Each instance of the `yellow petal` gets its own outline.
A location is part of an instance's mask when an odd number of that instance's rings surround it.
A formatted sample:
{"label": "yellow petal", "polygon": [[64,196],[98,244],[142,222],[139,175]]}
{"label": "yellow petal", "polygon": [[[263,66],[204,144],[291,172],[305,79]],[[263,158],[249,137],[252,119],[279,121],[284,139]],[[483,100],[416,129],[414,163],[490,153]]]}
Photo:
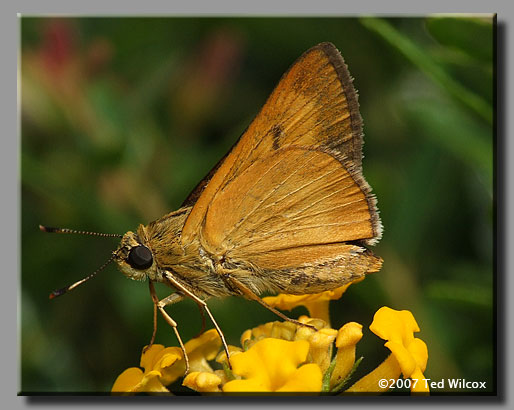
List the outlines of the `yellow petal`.
{"label": "yellow petal", "polygon": [[219,387],[222,381],[220,377],[213,373],[203,372],[191,372],[185,377],[183,381],[183,385],[188,387],[196,391],[201,392],[219,392],[221,391]]}
{"label": "yellow petal", "polygon": [[[308,342],[303,340],[297,341],[287,341],[279,339],[266,338],[257,342],[247,351],[234,356],[231,361],[234,374],[241,376],[245,380],[236,380],[230,381],[223,386],[223,391],[239,392],[276,391],[284,387],[290,391],[302,391],[321,388],[321,370],[312,372],[312,365],[300,372],[300,376],[296,374],[300,370],[297,366],[305,361],[310,347]],[[305,372],[310,372],[308,378]]]}
{"label": "yellow petal", "polygon": [[408,345],[413,339],[413,333],[420,331],[419,327],[410,311],[404,310],[400,311],[394,310],[388,307],[382,307],[375,313],[373,321],[369,329],[378,336],[385,340],[396,341],[405,345]]}
{"label": "yellow petal", "polygon": [[[416,380],[420,377],[423,377],[423,371],[425,370],[428,358],[428,350],[426,344],[420,339],[414,337],[414,332],[419,332],[420,329],[411,312],[405,310],[401,311],[397,311],[386,307],[382,307],[376,312],[373,322],[370,326],[370,330],[386,341],[385,346],[390,349],[392,353],[391,357],[395,358],[402,373],[405,378],[411,378]],[[428,391],[428,385],[425,389],[425,382],[420,379],[415,388],[424,391]]]}
{"label": "yellow petal", "polygon": [[140,364],[144,369],[144,372],[137,368],[130,368],[124,371],[117,379],[113,387],[113,391],[140,392],[138,391],[161,392],[169,392],[164,386],[169,384],[178,378],[185,371],[179,372],[176,368],[172,370],[169,369],[176,361],[182,358],[182,353],[180,348],[172,347],[166,348],[162,345],[155,344],[142,353]]}
{"label": "yellow petal", "polygon": [[269,386],[270,390],[275,390],[278,384],[283,384],[290,374],[294,372],[299,364],[305,361],[309,348],[308,342],[304,341],[289,342],[278,339],[267,338],[262,340],[257,343],[248,351],[234,357],[232,363],[234,373],[248,379],[252,378],[261,380]]}
{"label": "yellow petal", "polygon": [[156,393],[170,393],[160,381],[160,372],[156,371],[152,371],[143,373],[139,368],[130,368],[121,373],[113,385],[112,392],[119,393],[137,393],[141,392]]}
{"label": "yellow petal", "polygon": [[164,350],[164,346],[159,344],[153,344],[141,355],[140,366],[146,370],[152,370],[154,366],[158,359],[158,357],[162,352]]}
{"label": "yellow petal", "polygon": [[220,385],[222,386],[229,381],[232,380],[227,374],[225,371],[226,370],[215,370],[214,373],[215,374],[219,377],[221,381]]}
{"label": "yellow petal", "polygon": [[268,337],[286,340],[293,340],[295,333],[297,329],[297,325],[291,322],[287,321],[283,322],[275,321],[272,326],[270,336]]}
{"label": "yellow petal", "polygon": [[240,339],[241,346],[244,348],[246,343],[252,338],[252,329],[247,329],[249,330],[244,331]]}
{"label": "yellow petal", "polygon": [[298,326],[296,333],[294,337],[294,340],[308,340],[312,335],[316,333],[316,330],[306,326]]}
{"label": "yellow petal", "polygon": [[286,321],[286,322],[275,321],[263,324],[252,329],[246,330],[241,337],[241,345],[247,350],[251,347],[258,341],[265,338],[273,338],[287,340],[293,340],[297,329],[297,327],[294,323]]}
{"label": "yellow petal", "polygon": [[[216,330],[214,329],[210,329],[202,334],[198,337],[190,340],[185,344],[185,349],[189,359],[190,371],[205,372],[212,372],[212,368],[207,361],[214,359],[218,353],[221,346],[221,340]],[[184,374],[185,370],[185,364],[184,360],[180,360],[174,365],[170,367],[167,374],[170,379],[174,380]]]}
{"label": "yellow petal", "polygon": [[296,370],[289,378],[283,386],[276,390],[278,392],[320,392],[322,385],[322,370],[315,364],[305,364]]}
{"label": "yellow petal", "polygon": [[[145,373],[150,370],[157,370],[160,374],[159,380],[165,387],[175,381],[185,373],[185,363],[182,351],[179,347],[171,347],[165,348],[161,345],[153,345],[142,355],[141,362],[141,366],[145,368]],[[216,357],[221,345],[221,341],[215,329],[210,329],[198,337],[190,340],[184,345],[187,352],[191,371],[202,371],[211,372],[212,370],[208,362]]]}
{"label": "yellow petal", "polygon": [[210,329],[199,336],[199,337],[192,339],[185,344],[185,348],[188,355],[195,353],[199,353],[203,356],[208,360],[211,360],[215,358],[218,352],[221,345],[221,340],[216,330],[217,329]]}
{"label": "yellow petal", "polygon": [[338,332],[335,344],[337,348],[343,348],[351,346],[355,346],[361,339],[363,334],[362,331],[362,325],[356,322],[349,322],[342,326]]}
{"label": "yellow petal", "polygon": [[339,299],[342,295],[352,283],[356,283],[364,279],[364,276],[355,281],[335,289],[319,293],[314,294],[298,295],[280,294],[276,296],[266,297],[262,299],[268,304],[279,309],[286,310],[291,310],[298,306],[305,306],[309,311],[309,316],[316,318],[320,318],[329,324],[329,313],[328,302],[331,300]]}
{"label": "yellow petal", "polygon": [[335,329],[325,328],[313,333],[308,339],[310,346],[309,355],[310,359],[309,361],[318,365],[322,373],[326,371],[330,365],[332,354],[332,350],[333,342],[337,336],[337,332]]}
{"label": "yellow petal", "polygon": [[395,357],[391,354],[386,360],[370,373],[363,377],[344,392],[347,393],[378,393],[386,391],[389,389],[389,382],[386,387],[380,385],[379,381],[383,379],[387,380],[392,379],[396,379],[401,375],[401,371]]}
{"label": "yellow petal", "polygon": [[384,343],[386,347],[391,350],[397,361],[401,369],[402,374],[406,377],[410,377],[416,368],[416,362],[414,358],[406,348],[402,344],[395,342],[391,342]]}
{"label": "yellow petal", "polygon": [[302,304],[307,308],[310,317],[317,318],[321,319],[328,323],[330,322],[329,304],[329,300],[316,300],[312,301],[306,301]]}
{"label": "yellow petal", "polygon": [[254,379],[248,380],[234,380],[230,381],[223,386],[223,392],[237,393],[237,392],[241,393],[262,392],[267,392],[271,391],[268,385],[264,383],[260,380]]}
{"label": "yellow petal", "polygon": [[417,382],[414,386],[414,382],[411,386],[411,392],[414,393],[422,395],[428,395],[429,393],[428,383],[424,380],[425,378],[423,374],[419,368],[418,367],[412,375],[410,379],[417,380]]}
{"label": "yellow petal", "polygon": [[355,322],[349,322],[342,327],[338,332],[335,344],[338,349],[336,356],[336,363],[333,372],[331,376],[330,385],[332,387],[341,382],[345,379],[353,367],[355,362],[355,358],[356,344],[362,339],[362,325]]}
{"label": "yellow petal", "polygon": [[424,372],[426,368],[428,359],[428,351],[426,343],[422,340],[418,338],[414,338],[413,342],[408,346],[408,349],[413,356],[416,361],[418,367],[420,368],[421,372]]}
{"label": "yellow petal", "polygon": [[159,360],[155,365],[163,369],[172,365],[177,361],[183,359],[183,353],[181,349],[177,347],[169,347],[165,349],[161,353]]}
{"label": "yellow petal", "polygon": [[132,367],[127,369],[119,375],[115,381],[111,391],[116,393],[127,392],[132,392],[141,381],[143,377],[143,373],[140,368]]}
{"label": "yellow petal", "polygon": [[[232,345],[228,345],[228,349],[231,358],[235,355],[236,355],[244,351],[240,348]],[[216,357],[215,361],[219,363],[226,363],[227,359],[225,350],[221,350]]]}
{"label": "yellow petal", "polygon": [[157,371],[150,371],[152,372],[145,373],[139,385],[135,388],[134,392],[160,393],[169,393],[169,390],[161,383],[160,379],[161,373]]}
{"label": "yellow petal", "polygon": [[420,329],[411,312],[405,310],[399,311],[386,307],[382,307],[376,312],[373,322],[370,326],[370,330],[386,341],[385,346],[390,349],[397,360],[404,377],[409,377],[418,370],[422,372],[426,368],[426,364],[428,359],[428,351],[425,343],[421,340],[414,337],[414,332],[419,332]]}
{"label": "yellow petal", "polygon": [[269,322],[252,329],[252,335],[253,339],[259,340],[266,337],[270,337],[273,326],[275,322]]}
{"label": "yellow petal", "polygon": [[163,385],[167,386],[172,383],[184,374],[185,370],[185,366],[183,358],[183,353],[181,349],[177,347],[168,347],[161,352],[158,361],[153,368],[161,373],[160,379]]}

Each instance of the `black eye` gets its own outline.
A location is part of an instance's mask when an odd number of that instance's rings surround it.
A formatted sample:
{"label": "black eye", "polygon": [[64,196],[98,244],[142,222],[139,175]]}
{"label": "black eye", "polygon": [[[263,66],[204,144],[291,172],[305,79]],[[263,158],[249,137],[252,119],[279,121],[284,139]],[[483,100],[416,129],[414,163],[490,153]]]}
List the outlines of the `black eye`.
{"label": "black eye", "polygon": [[151,251],[146,247],[140,244],[139,246],[132,248],[129,253],[127,260],[131,267],[135,268],[140,270],[149,268],[153,264],[153,259]]}

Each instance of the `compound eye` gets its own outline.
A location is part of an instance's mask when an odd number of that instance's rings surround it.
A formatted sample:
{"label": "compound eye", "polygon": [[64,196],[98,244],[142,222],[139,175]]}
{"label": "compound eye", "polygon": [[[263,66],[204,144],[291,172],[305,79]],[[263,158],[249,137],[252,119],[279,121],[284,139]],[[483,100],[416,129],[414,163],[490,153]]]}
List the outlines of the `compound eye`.
{"label": "compound eye", "polygon": [[140,245],[131,249],[128,256],[127,261],[132,268],[141,270],[149,268],[153,262],[153,257],[151,252],[146,246]]}

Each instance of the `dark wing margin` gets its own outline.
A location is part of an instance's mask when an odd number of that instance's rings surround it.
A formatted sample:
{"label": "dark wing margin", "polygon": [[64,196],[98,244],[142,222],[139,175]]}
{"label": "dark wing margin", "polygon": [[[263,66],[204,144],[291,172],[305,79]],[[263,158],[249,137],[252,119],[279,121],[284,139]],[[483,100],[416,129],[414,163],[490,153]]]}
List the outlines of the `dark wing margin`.
{"label": "dark wing margin", "polygon": [[353,163],[355,171],[362,172],[362,166],[363,123],[359,108],[358,95],[353,85],[353,81],[346,64],[341,54],[335,46],[329,42],[323,42],[314,47],[320,49],[325,53],[336,72],[342,85],[348,105],[350,113],[352,131],[353,137],[350,141],[342,143],[334,148],[341,152],[344,155]]}
{"label": "dark wing margin", "polygon": [[[374,237],[366,240],[355,241],[364,245],[374,245],[382,238],[383,227],[379,215],[376,198],[362,173],[362,168],[363,122],[359,109],[358,94],[353,85],[353,79],[350,74],[346,64],[339,50],[331,42],[323,42],[314,47],[322,50],[328,58],[335,70],[341,83],[349,108],[353,138],[349,141],[340,143],[339,145],[326,148],[331,148],[340,153],[343,157],[341,161],[347,168],[366,194],[366,198],[370,212],[372,225],[374,233]],[[350,162],[344,160],[345,156]]]}

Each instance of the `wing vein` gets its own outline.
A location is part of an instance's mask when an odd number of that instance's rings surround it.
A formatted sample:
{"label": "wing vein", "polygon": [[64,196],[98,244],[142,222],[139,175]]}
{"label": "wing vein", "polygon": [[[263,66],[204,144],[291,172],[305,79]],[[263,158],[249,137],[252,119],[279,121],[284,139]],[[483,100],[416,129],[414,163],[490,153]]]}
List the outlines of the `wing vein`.
{"label": "wing vein", "polygon": [[[282,186],[292,177],[300,170],[305,166],[307,162],[305,162],[299,167],[295,168],[294,172],[290,173],[287,177],[278,184],[260,201],[256,201],[257,205],[243,218],[234,225],[231,230],[226,233],[225,237],[229,236],[240,227],[243,222],[250,216],[255,213],[255,211],[259,209],[261,203],[267,199]],[[271,169],[278,165],[282,161],[277,161],[274,165],[259,178],[251,187],[255,186],[257,182],[261,180]]]}
{"label": "wing vein", "polygon": [[[349,222],[326,223],[314,225],[305,226],[301,227],[295,227],[291,229],[281,229],[280,232],[281,233],[299,232],[303,230],[312,229],[331,226],[332,227],[341,226],[345,226],[362,223],[362,221],[347,221]],[[240,249],[248,247],[267,240],[267,237],[274,235],[278,231],[269,231],[262,235],[256,240],[250,242],[237,247]],[[296,245],[299,247],[304,245]],[[343,243],[345,241],[340,241]],[[323,243],[320,243],[321,246]]]}
{"label": "wing vein", "polygon": [[302,219],[309,218],[310,218],[321,215],[325,213],[332,212],[337,209],[343,208],[351,205],[356,203],[364,201],[361,197],[359,199],[349,202],[342,204],[340,204],[329,209],[324,209],[315,213],[313,213],[305,215],[298,216],[298,213],[297,213],[289,218],[293,221],[296,222]]}

